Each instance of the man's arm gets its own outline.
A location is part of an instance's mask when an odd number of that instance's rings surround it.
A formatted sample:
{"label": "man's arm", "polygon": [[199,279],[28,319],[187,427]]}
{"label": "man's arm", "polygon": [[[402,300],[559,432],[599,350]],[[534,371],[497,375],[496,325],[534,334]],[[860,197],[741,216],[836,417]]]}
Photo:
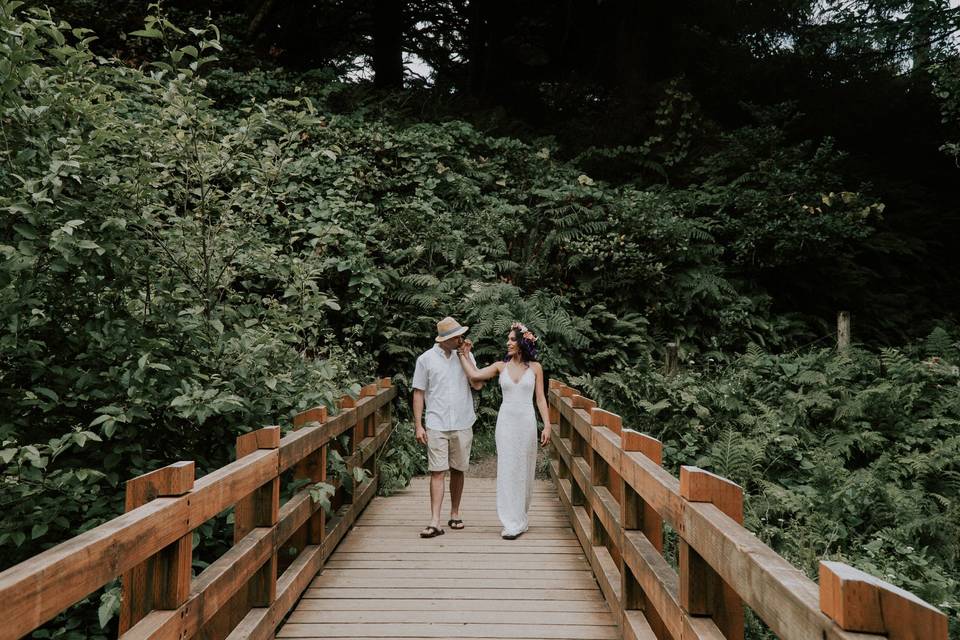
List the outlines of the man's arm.
{"label": "man's arm", "polygon": [[421,389],[414,389],[413,394],[413,418],[415,430],[415,437],[418,442],[422,444],[427,444],[427,439],[426,432],[422,424],[422,418],[424,407],[424,391]]}

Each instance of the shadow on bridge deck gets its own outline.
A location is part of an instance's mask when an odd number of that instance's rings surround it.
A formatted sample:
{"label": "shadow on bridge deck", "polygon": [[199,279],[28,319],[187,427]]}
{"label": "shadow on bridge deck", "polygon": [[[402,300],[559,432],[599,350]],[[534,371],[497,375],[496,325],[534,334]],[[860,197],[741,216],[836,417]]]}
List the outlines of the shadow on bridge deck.
{"label": "shadow on bridge deck", "polygon": [[[551,482],[538,481],[534,490],[530,530],[514,542],[501,539],[495,504],[495,479],[468,478],[461,511],[467,528],[456,532],[444,526],[446,534],[426,541],[417,536],[430,519],[427,478],[416,478],[407,489],[388,498],[375,498],[311,584],[283,627],[276,633],[278,638],[531,638],[615,639],[621,636]],[[445,497],[444,508],[449,509],[449,495]]]}

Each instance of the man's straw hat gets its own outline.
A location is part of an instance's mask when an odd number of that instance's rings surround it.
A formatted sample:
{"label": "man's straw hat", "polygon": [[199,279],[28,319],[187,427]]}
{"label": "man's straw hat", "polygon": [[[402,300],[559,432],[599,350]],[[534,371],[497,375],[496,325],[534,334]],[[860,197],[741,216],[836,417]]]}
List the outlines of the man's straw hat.
{"label": "man's straw hat", "polygon": [[437,323],[437,336],[434,340],[438,343],[463,334],[469,330],[469,326],[462,326],[453,317],[445,317]]}

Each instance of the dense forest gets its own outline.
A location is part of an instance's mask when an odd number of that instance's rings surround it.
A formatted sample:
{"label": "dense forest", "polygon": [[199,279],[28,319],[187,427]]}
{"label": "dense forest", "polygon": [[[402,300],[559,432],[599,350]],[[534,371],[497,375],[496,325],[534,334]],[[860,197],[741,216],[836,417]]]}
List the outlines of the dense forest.
{"label": "dense forest", "polygon": [[[935,0],[713,2],[473,1],[164,2],[73,0],[0,4],[0,570],[123,512],[123,481],[176,460],[196,460],[199,474],[231,461],[234,436],[334,399],[378,375],[393,376],[406,398],[416,356],[430,345],[436,320],[449,313],[469,325],[482,364],[500,356],[506,330],[518,319],[539,333],[543,367],[665,442],[665,465],[698,464],[743,485],[747,528],[813,577],[819,559],[839,558],[918,594],[951,615],[951,638],[960,638],[960,274],[956,186],[960,156],[960,8]],[[35,633],[44,639],[115,637],[118,588],[112,585]],[[426,468],[408,423],[398,429],[382,462],[387,493]],[[230,514],[223,514],[195,534],[195,568],[201,569],[229,547]],[[839,309],[852,312],[854,346],[838,352],[834,324]],[[681,370],[668,376],[661,366],[668,341],[680,346]],[[499,390],[486,388],[481,429],[490,429]],[[767,638],[760,622],[750,620],[749,638]]]}

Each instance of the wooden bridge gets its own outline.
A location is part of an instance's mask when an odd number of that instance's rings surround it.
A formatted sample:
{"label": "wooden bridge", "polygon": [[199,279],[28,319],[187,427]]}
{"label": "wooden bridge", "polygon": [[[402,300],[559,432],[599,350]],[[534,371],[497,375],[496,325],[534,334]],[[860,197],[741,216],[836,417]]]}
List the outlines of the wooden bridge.
{"label": "wooden bridge", "polygon": [[[500,540],[492,482],[470,479],[463,506],[468,528],[426,541],[416,537],[428,514],[427,485],[419,480],[391,498],[373,498],[377,488],[377,455],[393,429],[391,406],[397,390],[385,379],[363,388],[359,400],[344,396],[334,417],[321,407],[297,415],[288,434],[270,426],[237,438],[237,461],[195,480],[193,462],[176,463],[127,482],[127,513],[0,573],[0,640],[19,639],[118,577],[122,577],[121,639],[354,638],[620,638],[650,640],[731,640],[743,638],[745,605],[780,638],[842,640],[946,640],[947,617],[913,595],[841,563],[821,562],[818,585],[742,527],[742,490],[729,481],[694,467],[682,467],[679,480],[661,468],[662,446],[656,439],[622,427],[620,419],[563,384],[552,382],[548,400],[556,425],[550,483],[537,483],[529,533],[514,541]],[[349,470],[365,467],[369,478],[349,492],[338,486],[329,518],[303,487],[281,504],[281,482],[327,480],[329,450],[339,450]],[[193,530],[229,508],[234,508],[234,546],[195,577],[191,572]]]}

